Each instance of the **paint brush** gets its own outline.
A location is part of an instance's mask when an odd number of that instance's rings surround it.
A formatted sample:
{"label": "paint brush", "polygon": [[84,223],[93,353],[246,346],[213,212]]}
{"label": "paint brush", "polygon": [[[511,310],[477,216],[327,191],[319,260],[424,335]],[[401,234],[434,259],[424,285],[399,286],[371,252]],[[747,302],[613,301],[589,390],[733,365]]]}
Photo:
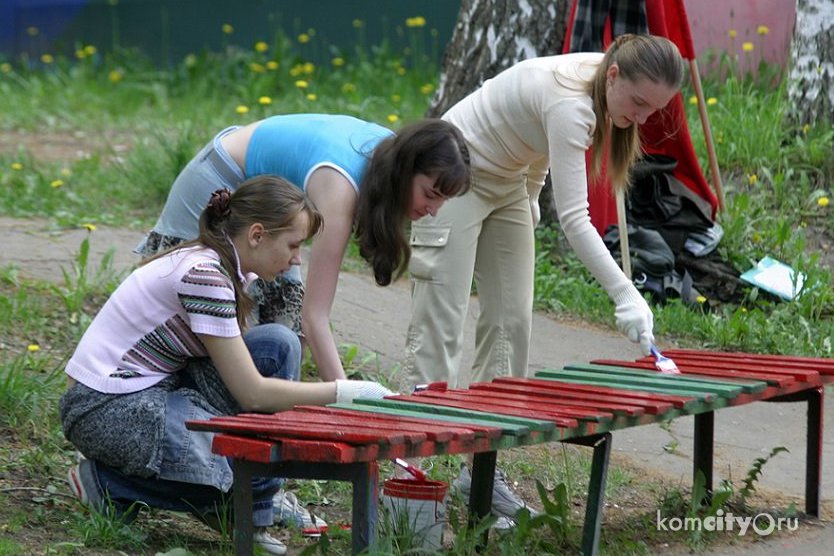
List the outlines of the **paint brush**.
{"label": "paint brush", "polygon": [[656,346],[652,345],[650,349],[652,354],[655,358],[655,366],[661,373],[670,374],[680,374],[679,368],[673,360],[663,355]]}

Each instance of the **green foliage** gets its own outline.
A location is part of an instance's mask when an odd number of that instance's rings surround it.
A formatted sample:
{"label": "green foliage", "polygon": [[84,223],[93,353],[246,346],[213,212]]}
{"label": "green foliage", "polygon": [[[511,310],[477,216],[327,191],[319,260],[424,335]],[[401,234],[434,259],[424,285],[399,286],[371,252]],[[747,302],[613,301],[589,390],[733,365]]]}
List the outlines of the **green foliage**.
{"label": "green foliage", "polygon": [[756,459],[744,478],[742,487],[739,491],[739,502],[742,507],[746,509],[748,499],[756,489],[755,486],[763,472],[763,466],[772,458],[778,454],[784,452],[790,452],[787,448],[781,446],[774,447],[768,455]]}

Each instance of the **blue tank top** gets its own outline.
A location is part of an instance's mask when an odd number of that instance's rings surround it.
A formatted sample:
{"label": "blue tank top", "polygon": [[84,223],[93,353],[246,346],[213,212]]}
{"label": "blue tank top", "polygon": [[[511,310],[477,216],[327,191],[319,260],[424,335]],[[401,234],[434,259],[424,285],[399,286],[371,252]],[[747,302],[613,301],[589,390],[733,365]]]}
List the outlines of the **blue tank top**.
{"label": "blue tank top", "polygon": [[304,190],[310,175],[316,169],[323,166],[332,167],[344,175],[357,191],[374,148],[385,138],[393,134],[391,130],[377,124],[361,120],[351,116],[322,114],[290,114],[270,117],[261,122],[255,129],[250,139],[246,153],[245,172],[247,177],[267,174],[281,176]]}

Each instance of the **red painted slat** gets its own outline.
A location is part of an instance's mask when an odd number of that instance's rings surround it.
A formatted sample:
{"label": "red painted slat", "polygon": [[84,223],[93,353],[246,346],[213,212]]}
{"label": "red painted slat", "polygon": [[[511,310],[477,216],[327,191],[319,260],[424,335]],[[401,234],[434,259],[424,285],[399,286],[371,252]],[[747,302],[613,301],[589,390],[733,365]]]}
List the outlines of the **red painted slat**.
{"label": "red painted slat", "polygon": [[698,402],[696,398],[689,396],[683,396],[614,388],[610,387],[563,382],[556,380],[530,379],[525,378],[497,377],[493,382],[500,383],[506,383],[531,386],[562,391],[571,391],[581,395],[585,393],[600,393],[638,400],[670,402],[677,408],[682,408],[688,403]]}
{"label": "red painted slat", "polygon": [[[595,420],[599,419],[610,420],[616,413],[632,416],[643,415],[643,408],[632,406],[613,404],[603,407],[577,399],[564,398],[560,399],[556,396],[538,396],[525,392],[510,392],[485,387],[480,383],[476,383],[471,389],[453,391],[457,399],[469,400],[478,403],[483,403],[487,408],[500,406],[515,407],[536,412],[542,411],[551,414],[587,420]],[[417,394],[434,396],[449,395],[449,393],[428,393]]]}
{"label": "red painted slat", "polygon": [[444,392],[425,391],[421,394],[432,394],[438,397],[432,397],[428,395],[407,395],[399,396],[397,399],[405,402],[415,402],[430,405],[434,405],[467,410],[492,413],[503,415],[528,418],[528,419],[545,420],[553,422],[557,427],[564,428],[574,428],[578,426],[578,420],[571,418],[566,418],[557,416],[545,418],[530,411],[511,407],[503,407],[499,409],[486,407],[482,404],[470,401],[453,399],[453,395],[446,395],[454,391],[450,390]]}
{"label": "red painted slat", "polygon": [[475,432],[471,429],[455,426],[450,423],[438,425],[427,418],[418,422],[401,419],[395,416],[385,414],[315,406],[295,406],[294,411],[308,415],[318,415],[334,424],[341,423],[343,418],[377,421],[389,427],[395,427],[407,432],[424,432],[430,441],[437,442],[447,442],[457,439],[467,440],[475,438]]}
{"label": "red painted slat", "polygon": [[[691,364],[687,362],[675,360],[682,373],[688,376],[702,376],[710,378],[767,381],[769,384],[782,387],[796,381],[792,373],[743,372],[735,369],[728,369],[718,370],[711,366]],[[643,359],[635,361],[626,361],[606,359],[598,359],[590,362],[596,364],[639,369],[656,370],[654,359]]]}
{"label": "red painted slat", "polygon": [[622,408],[626,411],[635,410],[634,416],[645,413],[655,415],[671,410],[674,406],[669,402],[650,402],[623,397],[601,394],[585,393],[581,396],[577,396],[575,391],[552,389],[545,389],[532,386],[523,386],[504,383],[473,383],[469,387],[476,390],[483,390],[528,396],[546,403],[554,403],[585,407],[595,408],[605,411],[610,411],[617,408]]}
{"label": "red painted slat", "polygon": [[451,431],[465,430],[470,431],[477,437],[485,437],[491,439],[495,439],[502,436],[502,431],[500,427],[491,427],[479,424],[444,421],[442,419],[426,418],[385,414],[381,413],[375,414],[369,411],[352,410],[333,408],[324,406],[296,406],[296,409],[303,409],[304,411],[319,412],[335,412],[348,411],[352,413],[356,413],[368,415],[376,415],[380,417],[393,418],[393,422],[412,423],[419,427],[425,426],[430,428],[436,426],[446,428]]}
{"label": "red painted slat", "polygon": [[359,416],[342,416],[335,420],[331,417],[324,415],[301,412],[294,410],[272,414],[241,414],[231,419],[240,419],[250,423],[254,418],[257,422],[272,423],[280,423],[287,426],[316,427],[332,427],[336,426],[369,433],[373,432],[387,437],[393,435],[403,434],[405,442],[421,442],[427,439],[427,431],[419,429],[415,425],[410,426],[388,420],[373,418],[363,418]]}
{"label": "red painted slat", "polygon": [[554,403],[548,404],[521,403],[509,399],[505,396],[485,394],[477,391],[463,390],[459,391],[451,391],[441,394],[426,392],[418,393],[419,397],[432,397],[440,400],[447,399],[476,404],[480,411],[507,415],[506,410],[516,410],[529,412],[525,416],[533,419],[546,420],[562,419],[566,418],[587,421],[611,421],[615,415],[610,412],[577,407],[563,406]]}
{"label": "red painted slat", "polygon": [[[332,425],[326,426],[287,425],[262,419],[263,414],[253,414],[250,418],[232,417],[214,417],[209,421],[210,425],[206,426],[198,422],[190,422],[189,426],[194,425],[194,430],[207,430],[248,435],[277,437],[283,435],[289,438],[303,438],[344,442],[352,444],[378,444],[382,443],[397,444],[405,442],[406,435],[400,434],[383,434],[365,429],[353,430],[337,430]],[[414,439],[421,442],[426,439],[423,434],[421,439]]]}
{"label": "red painted slat", "polygon": [[739,352],[700,351],[683,349],[664,350],[664,354],[668,353],[677,357],[684,357],[699,361],[710,361],[717,360],[721,361],[748,362],[765,366],[771,369],[789,369],[815,371],[827,375],[834,375],[834,359],[809,357],[765,354],[754,354]]}

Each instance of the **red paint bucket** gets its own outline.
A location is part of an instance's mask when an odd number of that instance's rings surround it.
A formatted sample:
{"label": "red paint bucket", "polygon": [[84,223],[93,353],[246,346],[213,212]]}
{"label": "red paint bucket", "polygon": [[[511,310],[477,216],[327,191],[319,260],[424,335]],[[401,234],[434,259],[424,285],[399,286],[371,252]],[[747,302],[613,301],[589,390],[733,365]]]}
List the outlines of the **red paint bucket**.
{"label": "red paint bucket", "polygon": [[383,488],[383,510],[387,515],[388,525],[392,533],[399,536],[412,536],[415,540],[415,544],[419,544],[428,549],[437,550],[442,549],[442,534],[445,523],[445,501],[449,486],[446,482],[428,480],[420,481],[414,479],[396,478],[385,481]]}

